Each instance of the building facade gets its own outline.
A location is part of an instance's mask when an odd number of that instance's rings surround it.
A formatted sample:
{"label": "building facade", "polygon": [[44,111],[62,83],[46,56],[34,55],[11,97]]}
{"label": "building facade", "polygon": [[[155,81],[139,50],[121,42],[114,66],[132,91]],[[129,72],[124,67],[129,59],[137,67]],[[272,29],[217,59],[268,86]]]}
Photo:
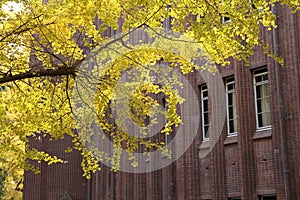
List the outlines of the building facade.
{"label": "building facade", "polygon": [[220,138],[210,153],[205,158],[199,159],[199,151],[206,148],[209,137],[207,130],[209,122],[207,119],[212,108],[210,102],[206,84],[202,78],[195,74],[189,74],[188,77],[199,97],[201,121],[197,136],[184,155],[167,167],[153,172],[138,174],[119,172],[112,172],[104,164],[101,171],[93,175],[91,180],[87,180],[83,177],[80,162],[80,152],[64,153],[65,146],[71,145],[70,138],[54,141],[31,141],[33,146],[59,156],[69,162],[64,164],[47,165],[43,163],[38,164],[42,173],[35,175],[31,172],[25,172],[24,191],[24,200],[52,200],[61,199],[84,200],[130,200],[134,199],[145,200],[182,200],[186,199],[191,200],[295,200],[300,199],[300,13],[292,14],[288,8],[282,6],[278,10],[278,29],[274,31],[261,30],[261,36],[267,43],[274,53],[284,58],[285,62],[284,67],[277,66],[273,59],[266,56],[260,48],[255,49],[255,55],[250,58],[250,66],[246,66],[243,62],[233,61],[230,66],[219,68],[226,89],[227,118]]}

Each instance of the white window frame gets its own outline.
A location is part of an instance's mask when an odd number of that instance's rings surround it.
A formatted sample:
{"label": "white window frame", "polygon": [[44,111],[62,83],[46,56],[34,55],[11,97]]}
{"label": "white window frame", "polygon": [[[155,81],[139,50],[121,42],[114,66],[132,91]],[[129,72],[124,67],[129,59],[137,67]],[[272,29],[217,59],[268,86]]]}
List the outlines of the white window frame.
{"label": "white window frame", "polygon": [[[209,141],[209,116],[208,117],[208,123],[206,124],[204,124],[205,120],[205,114],[209,115],[209,111],[208,104],[208,90],[207,85],[203,85],[200,87],[201,93],[201,107],[202,105],[201,109],[202,123],[202,140],[205,141]],[[204,111],[204,101],[207,101],[207,111]],[[207,133],[207,135],[205,130],[206,126],[208,127]],[[204,92],[207,92],[207,96],[204,96]]]}
{"label": "white window frame", "polygon": [[[268,84],[269,87],[269,77],[268,80],[264,80],[257,83],[256,82],[255,78],[259,76],[268,75],[268,73],[267,68],[259,68],[261,69],[254,70],[253,73],[254,92],[255,107],[256,125],[256,130],[259,131],[271,129],[271,113],[270,109],[271,105],[270,107],[269,105],[270,125],[260,127],[259,125],[259,121],[258,114],[261,114],[259,113],[258,112],[258,105],[257,100],[258,102],[257,96],[256,87],[261,85]],[[257,73],[257,71],[262,71],[264,72]],[[270,90],[269,92],[269,99],[270,97]]]}
{"label": "white window frame", "polygon": [[[235,105],[231,105],[231,107],[235,107],[235,110],[233,108],[233,112],[235,111],[235,113],[233,115],[236,117],[232,119],[229,118],[229,102],[228,98],[229,94],[235,94],[235,80],[233,76],[232,76],[225,79],[226,95],[226,103],[227,121],[227,136],[229,137],[238,135],[237,134],[237,130],[234,130],[234,132],[230,132],[230,120],[235,121],[236,124],[237,122],[236,105],[236,95],[233,95],[233,96],[235,99]],[[228,90],[228,86],[230,85],[233,84],[233,89]],[[234,80],[229,80],[232,79]]]}

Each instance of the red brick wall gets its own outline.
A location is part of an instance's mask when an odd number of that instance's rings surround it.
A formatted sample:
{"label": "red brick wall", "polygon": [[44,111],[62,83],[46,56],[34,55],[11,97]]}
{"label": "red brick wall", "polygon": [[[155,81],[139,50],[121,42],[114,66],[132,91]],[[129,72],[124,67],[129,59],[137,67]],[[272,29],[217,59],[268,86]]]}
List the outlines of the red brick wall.
{"label": "red brick wall", "polygon": [[[202,200],[207,199],[222,200],[232,197],[240,197],[245,200],[253,200],[258,199],[258,195],[273,194],[277,196],[277,200],[285,200],[285,187],[281,136],[279,124],[279,116],[278,99],[276,90],[280,89],[283,99],[280,105],[283,112],[283,133],[286,137],[287,147],[286,155],[289,169],[286,173],[290,183],[291,199],[295,200],[300,199],[300,91],[300,13],[292,15],[286,7],[280,9],[278,30],[280,46],[280,54],[285,60],[285,66],[279,70],[279,89],[276,85],[276,78],[274,61],[266,57],[259,48],[255,49],[256,54],[250,58],[250,68],[239,62],[233,62],[231,66],[225,67],[220,69],[222,76],[235,75],[237,99],[238,137],[226,138],[226,124],[224,124],[224,130],[218,142],[212,152],[206,157],[200,160],[198,156],[201,140],[201,127],[193,144],[184,155],[171,165],[163,169],[151,173],[139,174],[132,174],[121,172],[111,173],[109,168],[104,166],[101,171],[92,176],[92,200],[114,199],[121,200],[143,199],[147,200],[170,199],[197,199]],[[66,139],[62,141],[40,143],[33,140],[32,145],[45,149],[49,152],[61,155],[70,162],[65,165],[58,165],[48,166],[41,163],[41,174],[35,176],[30,172],[25,172],[24,200],[59,199],[65,189],[74,199],[87,199],[87,181],[82,178],[80,167],[80,153],[64,154],[63,149],[70,141]],[[272,130],[256,132],[252,69],[268,66],[271,97]],[[267,41],[271,48],[273,39],[270,31],[262,30],[261,36]],[[196,85],[204,82],[198,77],[190,74],[190,79],[194,79],[195,91],[199,93]]]}

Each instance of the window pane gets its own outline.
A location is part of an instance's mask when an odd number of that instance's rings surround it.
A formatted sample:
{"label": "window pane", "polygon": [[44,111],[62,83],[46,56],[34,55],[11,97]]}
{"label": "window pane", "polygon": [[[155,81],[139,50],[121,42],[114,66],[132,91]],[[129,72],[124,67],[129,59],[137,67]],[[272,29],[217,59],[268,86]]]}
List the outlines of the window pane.
{"label": "window pane", "polygon": [[203,100],[203,112],[207,112],[208,110],[208,100],[206,99],[207,100]]}
{"label": "window pane", "polygon": [[234,124],[234,128],[233,132],[237,132],[237,122],[236,118],[233,120]]}
{"label": "window pane", "polygon": [[231,107],[230,107],[228,109],[228,114],[229,120],[233,119],[233,114],[234,116],[233,112],[233,108]]}
{"label": "window pane", "polygon": [[268,80],[268,74],[264,74],[263,76],[262,74],[262,80],[264,81]]}
{"label": "window pane", "polygon": [[236,119],[232,119],[234,120],[230,120],[229,123],[229,133],[233,133],[237,132],[237,123]]}
{"label": "window pane", "polygon": [[230,120],[232,121],[229,121],[229,133],[234,133],[235,132],[234,125],[234,120]]}
{"label": "window pane", "polygon": [[262,69],[255,70],[254,73],[257,74],[262,74],[267,72],[267,68],[260,68]]}
{"label": "window pane", "polygon": [[228,92],[229,91],[234,89],[234,84],[228,84],[227,87]]}
{"label": "window pane", "polygon": [[263,97],[269,96],[269,85],[268,84],[264,84],[262,85],[261,86],[261,93]]}
{"label": "window pane", "polygon": [[202,96],[203,98],[208,96],[208,91],[203,91]]}
{"label": "window pane", "polygon": [[270,112],[266,112],[264,113],[258,114],[258,123],[259,127],[269,126],[271,124],[270,121]]}
{"label": "window pane", "polygon": [[233,96],[233,93],[228,93],[228,106],[234,105],[233,104],[233,98],[232,100]]}
{"label": "window pane", "polygon": [[262,104],[261,101],[262,100],[257,100],[257,112],[258,114],[262,112],[262,105],[260,104]]}
{"label": "window pane", "polygon": [[235,104],[232,108],[233,112],[233,119],[236,119],[236,106]]}
{"label": "window pane", "polygon": [[270,124],[270,113],[268,112],[264,113],[262,113],[262,125],[265,126],[269,126]]}
{"label": "window pane", "polygon": [[204,120],[203,124],[205,125],[209,124],[209,120],[208,113],[205,113],[204,116]]}
{"label": "window pane", "polygon": [[227,78],[226,81],[227,83],[234,82],[234,77],[230,77],[232,78]]}
{"label": "window pane", "polygon": [[262,77],[260,76],[256,76],[255,79],[255,83],[261,82],[262,81]]}
{"label": "window pane", "polygon": [[269,112],[270,110],[270,98],[268,97],[266,98],[264,98],[260,100],[261,102],[262,113],[263,112]]}
{"label": "window pane", "polygon": [[260,99],[261,97],[261,85],[257,85],[259,86],[256,86],[256,95],[257,99]]}
{"label": "window pane", "polygon": [[232,93],[232,105],[235,106],[236,106],[236,93],[234,93],[236,92]]}
{"label": "window pane", "polygon": [[262,197],[262,200],[276,200],[276,196],[265,196],[267,197]]}
{"label": "window pane", "polygon": [[209,138],[209,131],[208,133],[209,126],[205,126],[204,129],[205,133],[204,134],[204,138]]}
{"label": "window pane", "polygon": [[263,125],[262,114],[258,114],[257,116],[258,120],[258,127],[263,127]]}

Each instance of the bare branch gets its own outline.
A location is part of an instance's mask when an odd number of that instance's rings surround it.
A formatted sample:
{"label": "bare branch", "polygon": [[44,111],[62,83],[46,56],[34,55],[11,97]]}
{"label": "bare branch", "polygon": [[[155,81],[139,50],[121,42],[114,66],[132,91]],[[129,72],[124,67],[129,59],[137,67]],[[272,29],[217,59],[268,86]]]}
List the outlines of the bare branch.
{"label": "bare branch", "polygon": [[36,71],[29,71],[22,73],[14,75],[8,75],[4,77],[0,78],[0,84],[4,83],[11,82],[28,78],[40,77],[51,76],[58,76],[71,75],[75,76],[76,74],[77,68],[75,67],[60,67],[56,69],[47,69]]}

